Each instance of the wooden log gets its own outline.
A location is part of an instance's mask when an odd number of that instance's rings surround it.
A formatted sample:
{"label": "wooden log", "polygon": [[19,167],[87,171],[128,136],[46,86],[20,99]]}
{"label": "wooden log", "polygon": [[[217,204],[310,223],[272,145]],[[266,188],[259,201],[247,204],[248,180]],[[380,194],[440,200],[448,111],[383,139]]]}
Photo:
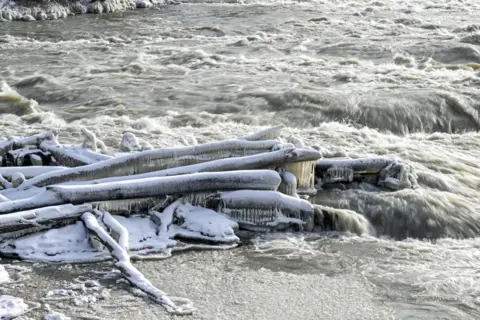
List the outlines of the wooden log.
{"label": "wooden log", "polygon": [[89,202],[164,196],[167,195],[222,190],[254,189],[259,190],[276,190],[281,182],[279,174],[271,170],[253,170],[251,171],[236,171],[190,174],[179,176],[152,178],[141,179],[91,185],[82,185],[48,186],[45,191],[32,197],[23,199],[0,203],[0,214],[13,212],[69,203],[78,204]]}
{"label": "wooden log", "polygon": [[[124,227],[119,224],[107,224],[107,226],[119,233],[123,246],[116,242],[99,224],[95,216],[91,213],[87,212],[81,217],[90,234],[97,238],[110,252],[112,256],[116,261],[115,265],[120,271],[126,280],[146,294],[151,300],[164,306],[168,312],[181,315],[192,314],[195,310],[191,301],[187,299],[169,297],[166,293],[153,286],[149,280],[132,265],[128,254],[124,247],[125,239],[128,239],[128,232]],[[108,223],[112,221],[108,219],[103,221]]]}
{"label": "wooden log", "polygon": [[84,181],[109,177],[130,175],[155,171],[169,168],[176,167],[178,163],[177,159],[190,156],[200,157],[200,161],[204,162],[218,159],[262,153],[271,151],[271,149],[280,142],[274,140],[262,141],[230,140],[188,147],[151,150],[126,155],[92,164],[60,171],[47,173],[36,177],[27,181],[21,186],[24,188],[35,186],[40,187],[70,181]]}

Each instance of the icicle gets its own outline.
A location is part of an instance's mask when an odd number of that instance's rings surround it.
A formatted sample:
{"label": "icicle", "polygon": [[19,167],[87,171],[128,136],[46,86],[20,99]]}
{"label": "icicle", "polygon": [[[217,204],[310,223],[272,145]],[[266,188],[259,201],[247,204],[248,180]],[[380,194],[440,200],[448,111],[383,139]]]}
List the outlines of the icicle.
{"label": "icicle", "polygon": [[210,200],[209,207],[216,207],[217,211],[221,212],[233,218],[243,226],[247,223],[257,226],[268,226],[269,228],[280,229],[294,225],[307,230],[313,228],[313,208],[311,204],[304,200],[288,196],[278,192],[272,191],[264,191],[240,190],[239,191],[221,192]]}
{"label": "icicle", "polygon": [[145,213],[146,212],[157,204],[165,201],[166,197],[148,197],[146,198],[122,199],[118,200],[98,201],[88,203],[95,209],[101,211],[107,211],[113,214],[118,215],[128,216],[129,215]]}
{"label": "icicle", "polygon": [[292,163],[285,164],[284,169],[289,172],[293,173],[296,177],[297,181],[297,193],[300,195],[315,195],[317,191],[316,192],[315,185],[315,170],[316,160],[311,161],[307,161]]}

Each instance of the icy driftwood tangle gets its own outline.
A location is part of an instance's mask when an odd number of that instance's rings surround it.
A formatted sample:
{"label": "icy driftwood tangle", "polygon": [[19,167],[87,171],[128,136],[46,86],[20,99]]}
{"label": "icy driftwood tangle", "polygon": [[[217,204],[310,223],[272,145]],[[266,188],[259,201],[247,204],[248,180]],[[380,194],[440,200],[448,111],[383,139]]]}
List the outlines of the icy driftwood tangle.
{"label": "icy driftwood tangle", "polygon": [[317,161],[315,168],[315,173],[320,185],[325,185],[338,183],[365,182],[381,187],[396,190],[406,188],[411,188],[416,186],[416,175],[412,167],[406,163],[393,159],[385,157],[371,157],[373,158],[351,159],[322,159]]}
{"label": "icy driftwood tangle", "polygon": [[0,214],[68,203],[79,204],[87,202],[150,197],[158,197],[164,195],[170,195],[199,192],[221,190],[255,189],[260,190],[276,190],[281,182],[279,174],[271,170],[253,170],[251,171],[240,171],[205,173],[191,174],[179,176],[141,179],[91,185],[53,186],[48,186],[45,191],[33,197],[24,199],[0,203]]}
{"label": "icy driftwood tangle", "polygon": [[132,175],[166,169],[182,165],[186,165],[205,162],[217,159],[256,154],[270,151],[280,142],[273,140],[261,141],[230,140],[206,144],[180,148],[170,148],[145,151],[107,160],[97,163],[76,168],[72,168],[56,172],[51,172],[36,177],[26,182],[22,187],[27,188],[33,186],[43,186],[60,183],[68,181],[83,181],[118,176]]}

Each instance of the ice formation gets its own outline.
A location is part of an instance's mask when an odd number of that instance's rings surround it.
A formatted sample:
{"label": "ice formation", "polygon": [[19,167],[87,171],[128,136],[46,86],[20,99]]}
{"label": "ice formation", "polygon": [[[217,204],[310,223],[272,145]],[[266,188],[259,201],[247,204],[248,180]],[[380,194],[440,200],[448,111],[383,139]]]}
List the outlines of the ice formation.
{"label": "ice formation", "polygon": [[[112,260],[127,281],[170,312],[178,314],[190,314],[195,309],[188,299],[174,298],[154,286],[131,264],[131,260],[152,254],[168,255],[172,252],[194,248],[207,249],[225,249],[235,247],[240,241],[239,232],[304,231],[309,232],[335,230],[352,232],[357,234],[374,233],[367,219],[353,211],[331,208],[310,203],[305,199],[321,190],[341,185],[354,189],[358,183],[366,183],[385,191],[416,187],[416,174],[409,165],[399,160],[386,158],[348,159],[323,158],[318,150],[306,147],[302,140],[292,136],[287,144],[280,141],[281,127],[273,127],[237,139],[177,148],[154,149],[131,133],[125,133],[120,144],[121,153],[112,152],[92,131],[82,129],[85,139],[82,146],[63,146],[57,142],[55,131],[28,137],[14,137],[0,140],[0,155],[2,162],[0,169],[0,256],[43,262],[86,262]],[[18,311],[24,306],[16,299],[4,304]],[[8,281],[8,274],[0,268],[0,282]]]}

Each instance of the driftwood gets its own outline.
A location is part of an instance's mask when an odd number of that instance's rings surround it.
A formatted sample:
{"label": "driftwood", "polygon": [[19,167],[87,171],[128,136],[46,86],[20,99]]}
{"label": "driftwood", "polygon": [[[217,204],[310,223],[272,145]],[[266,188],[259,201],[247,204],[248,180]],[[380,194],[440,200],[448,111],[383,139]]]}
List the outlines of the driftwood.
{"label": "driftwood", "polygon": [[242,171],[203,173],[169,177],[151,178],[90,185],[80,185],[48,186],[45,191],[33,197],[24,199],[0,203],[0,214],[68,203],[77,204],[88,202],[163,196],[177,194],[219,190],[255,189],[260,190],[276,190],[281,182],[280,177],[277,172],[270,170],[254,170],[250,171]]}
{"label": "driftwood", "polygon": [[23,229],[27,229],[35,227],[39,227],[39,230],[42,230],[58,226],[60,222],[67,220],[77,220],[85,212],[92,210],[92,206],[85,204],[76,206],[71,204],[66,204],[66,205],[47,207],[33,210],[17,212],[9,214],[0,215],[0,233],[18,231]]}
{"label": "driftwood", "polygon": [[268,141],[258,141],[230,140],[225,141],[200,145],[189,147],[152,150],[126,155],[92,164],[60,171],[47,173],[36,177],[27,181],[22,187],[27,188],[33,186],[40,187],[70,181],[81,181],[98,179],[117,176],[123,176],[155,171],[174,167],[178,165],[178,160],[185,156],[189,161],[200,162],[204,162],[224,158],[269,152],[279,142],[274,140]]}
{"label": "driftwood", "polygon": [[115,265],[120,271],[127,281],[145,293],[149,298],[165,307],[168,312],[176,314],[191,314],[195,310],[190,300],[178,298],[171,298],[166,293],[153,286],[132,264],[124,243],[128,243],[128,232],[121,225],[112,223],[108,224],[111,219],[102,221],[109,227],[113,229],[119,236],[119,241],[123,246],[118,243],[99,225],[97,220],[92,213],[88,212],[82,215],[82,219],[86,227],[92,236],[96,237],[98,241],[102,243],[110,252],[113,258],[117,261]]}
{"label": "driftwood", "polygon": [[242,157],[236,157],[211,161],[192,165],[184,166],[146,173],[128,176],[123,176],[100,179],[93,181],[81,182],[78,184],[102,183],[156,177],[174,176],[188,174],[204,172],[215,172],[232,171],[262,169],[273,169],[285,167],[287,165],[293,163],[307,161],[315,161],[320,158],[320,154],[316,151],[304,149],[294,149],[290,148],[272,152]]}
{"label": "driftwood", "polygon": [[293,227],[298,230],[302,230],[309,231],[313,230],[313,207],[308,201],[282,194],[282,193],[271,191],[238,190],[240,191],[222,192],[214,196],[207,200],[207,206],[225,214],[234,219],[241,227],[252,230],[281,230]]}

